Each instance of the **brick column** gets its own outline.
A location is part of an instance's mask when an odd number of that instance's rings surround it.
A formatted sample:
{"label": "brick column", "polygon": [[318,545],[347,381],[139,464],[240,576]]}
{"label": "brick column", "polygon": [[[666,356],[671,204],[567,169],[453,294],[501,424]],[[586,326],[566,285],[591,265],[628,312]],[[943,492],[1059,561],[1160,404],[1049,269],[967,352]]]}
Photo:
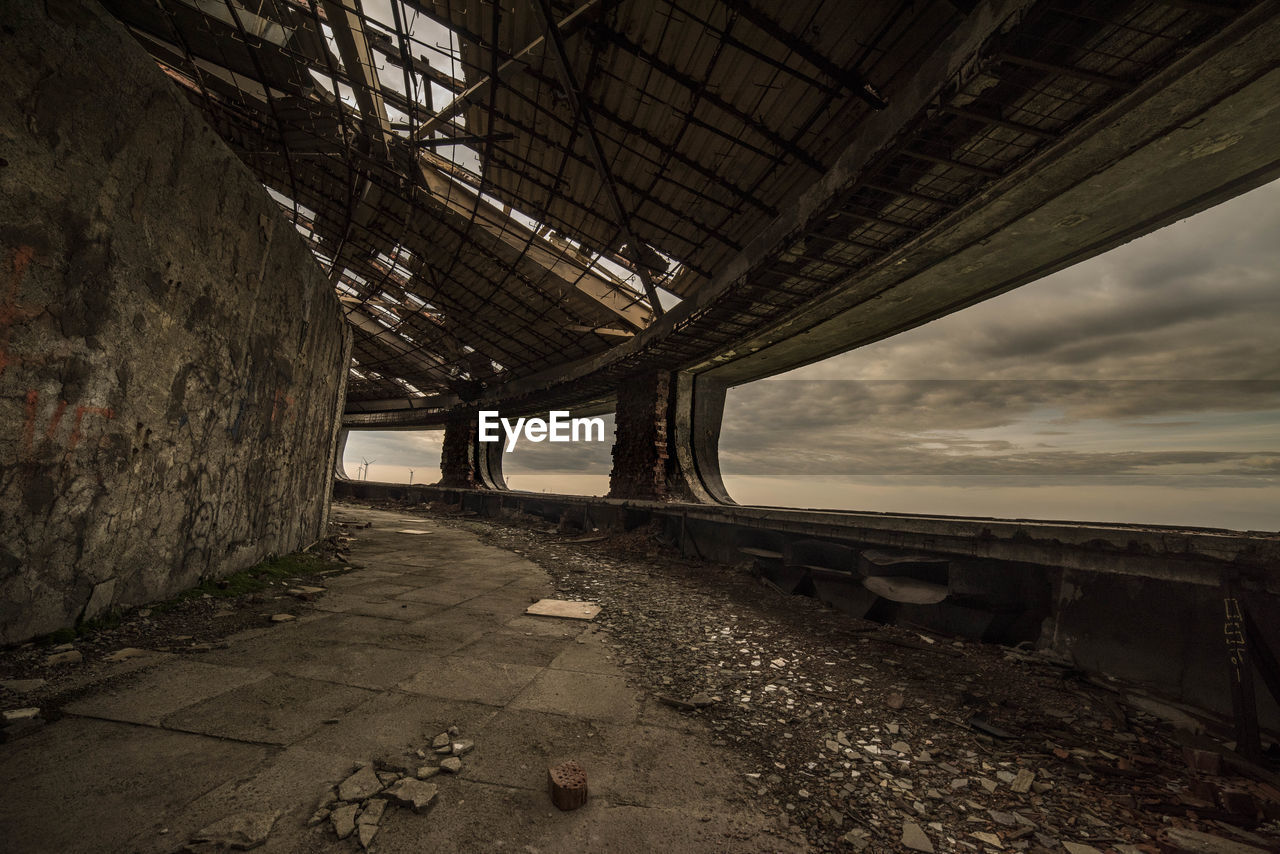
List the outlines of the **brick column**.
{"label": "brick column", "polygon": [[462,412],[452,415],[446,425],[442,446],[441,470],[443,475],[437,485],[452,488],[475,488],[480,485],[475,463],[478,425],[475,412]]}
{"label": "brick column", "polygon": [[668,478],[671,461],[668,429],[671,383],[671,374],[667,372],[654,372],[632,377],[619,388],[617,396],[616,429],[609,497],[651,500],[663,500],[670,497]]}

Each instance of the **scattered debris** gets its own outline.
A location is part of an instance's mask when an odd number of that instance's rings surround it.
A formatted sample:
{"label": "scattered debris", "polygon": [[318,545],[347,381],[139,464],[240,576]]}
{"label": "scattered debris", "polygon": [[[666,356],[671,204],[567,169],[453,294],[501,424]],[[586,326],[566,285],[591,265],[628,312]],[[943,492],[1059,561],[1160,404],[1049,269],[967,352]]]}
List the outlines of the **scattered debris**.
{"label": "scattered debris", "polygon": [[[669,534],[656,527],[638,528],[586,546],[554,536],[554,524],[522,515],[501,522],[485,519],[462,523],[499,547],[520,551],[552,574],[558,599],[596,602],[605,651],[659,702],[684,711],[696,695],[717,700],[697,713],[711,732],[711,742],[750,764],[743,793],[756,809],[803,833],[814,852],[910,850],[973,854],[1000,851],[1063,854],[1080,845],[1110,854],[1162,854],[1160,832],[1176,827],[1267,850],[1280,848],[1280,788],[1271,772],[1250,766],[1222,745],[1230,731],[1111,679],[1095,681],[1053,654],[920,633],[918,629],[854,619],[805,596],[777,597],[761,585],[747,561],[734,567],[686,559],[665,547]],[[1217,738],[1184,758],[1184,733],[1165,722],[1176,717],[1184,730],[1207,729]]]}

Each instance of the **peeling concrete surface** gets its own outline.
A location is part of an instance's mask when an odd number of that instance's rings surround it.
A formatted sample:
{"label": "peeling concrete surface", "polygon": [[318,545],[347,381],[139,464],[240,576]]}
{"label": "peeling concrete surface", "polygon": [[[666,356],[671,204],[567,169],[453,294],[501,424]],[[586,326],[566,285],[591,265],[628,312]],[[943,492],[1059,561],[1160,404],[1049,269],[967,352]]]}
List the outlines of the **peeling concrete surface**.
{"label": "peeling concrete surface", "polygon": [[334,431],[349,342],[330,284],[267,193],[121,26],[94,3],[8,3],[0,62],[8,90],[0,105],[0,379],[0,580],[0,642],[15,642],[98,616],[113,607],[149,601],[256,563],[270,553],[288,553],[320,537],[324,528]]}

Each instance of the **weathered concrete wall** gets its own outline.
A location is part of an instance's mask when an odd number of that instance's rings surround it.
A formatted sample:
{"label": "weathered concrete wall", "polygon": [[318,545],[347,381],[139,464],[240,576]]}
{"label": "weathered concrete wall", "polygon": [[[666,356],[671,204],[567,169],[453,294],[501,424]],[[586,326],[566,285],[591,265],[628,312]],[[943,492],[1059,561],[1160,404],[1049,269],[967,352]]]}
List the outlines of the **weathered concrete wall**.
{"label": "weathered concrete wall", "polygon": [[94,3],[59,0],[31,3],[3,0],[0,69],[6,91],[0,102],[0,574],[0,641],[11,642],[62,627],[115,606],[148,601],[302,546],[322,534],[332,473],[335,424],[349,344],[332,289],[300,239],[256,181],[121,27]]}

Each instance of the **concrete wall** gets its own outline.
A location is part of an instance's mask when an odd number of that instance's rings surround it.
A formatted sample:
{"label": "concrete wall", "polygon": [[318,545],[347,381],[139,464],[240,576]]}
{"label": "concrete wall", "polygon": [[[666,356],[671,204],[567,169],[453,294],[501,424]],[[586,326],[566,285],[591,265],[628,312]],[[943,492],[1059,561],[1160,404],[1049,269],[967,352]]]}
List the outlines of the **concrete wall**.
{"label": "concrete wall", "polygon": [[335,422],[350,345],[330,284],[268,195],[128,34],[96,4],[63,0],[35,3],[3,1],[0,71],[6,90],[0,101],[0,630],[0,641],[13,642],[97,615],[111,606],[142,603],[306,545],[323,532],[336,436]]}

